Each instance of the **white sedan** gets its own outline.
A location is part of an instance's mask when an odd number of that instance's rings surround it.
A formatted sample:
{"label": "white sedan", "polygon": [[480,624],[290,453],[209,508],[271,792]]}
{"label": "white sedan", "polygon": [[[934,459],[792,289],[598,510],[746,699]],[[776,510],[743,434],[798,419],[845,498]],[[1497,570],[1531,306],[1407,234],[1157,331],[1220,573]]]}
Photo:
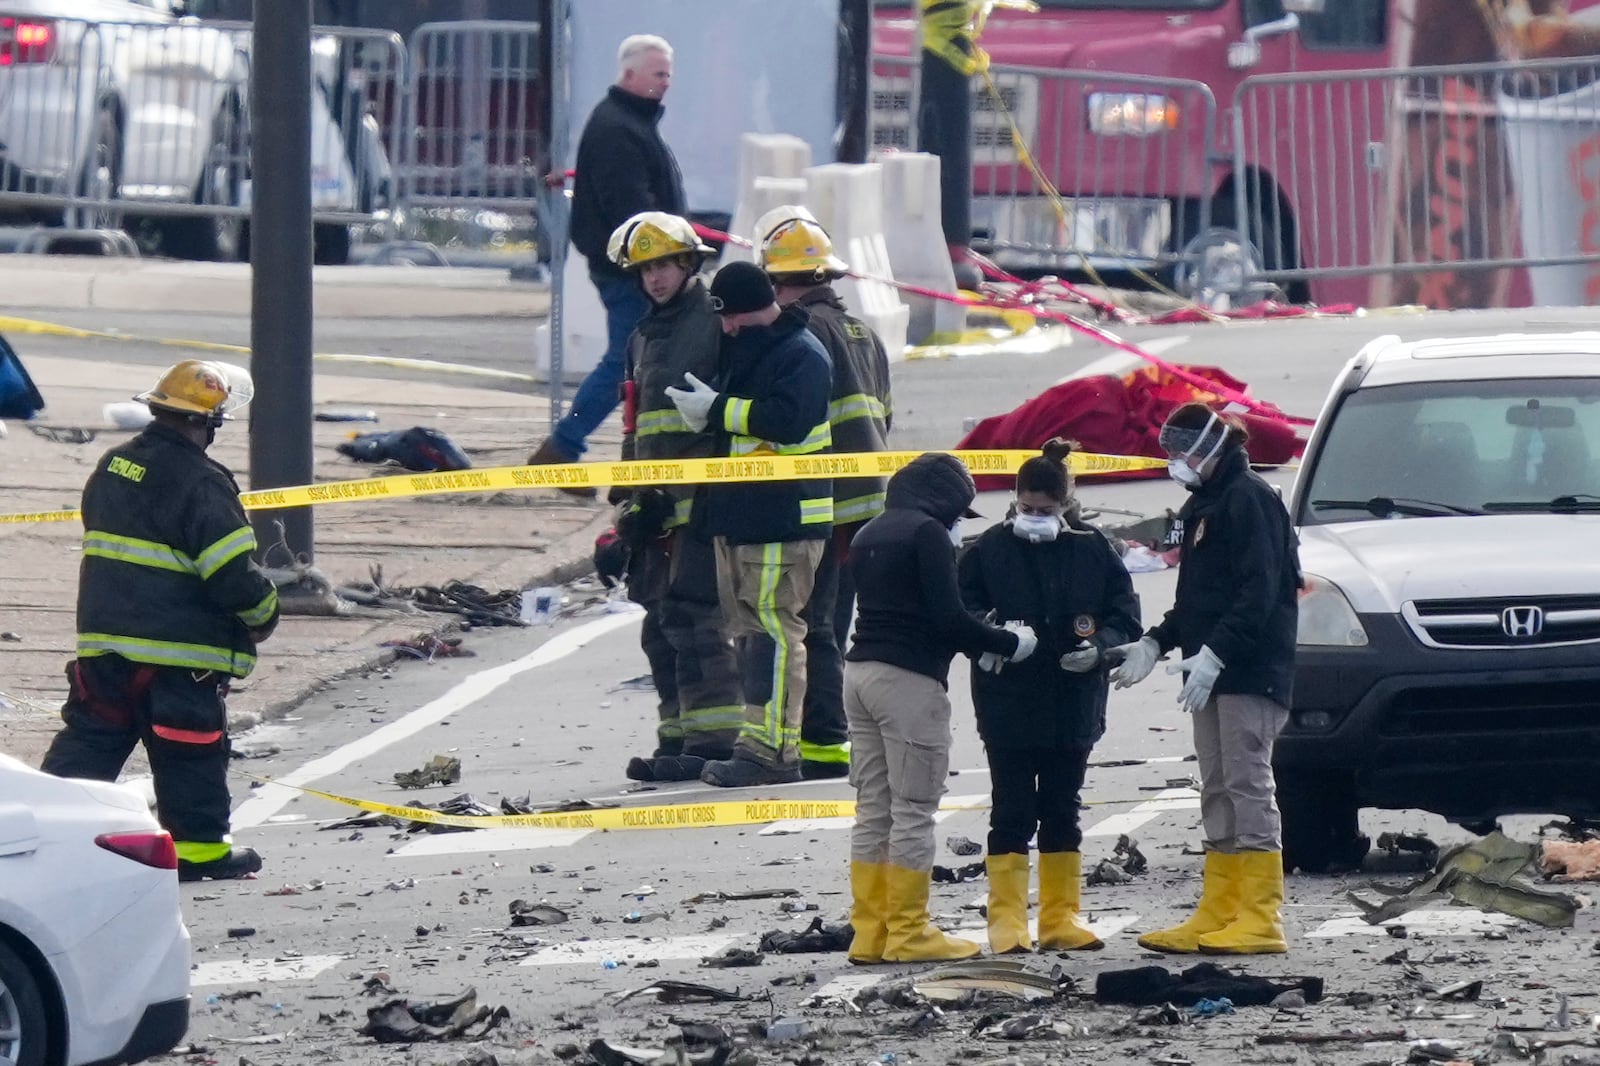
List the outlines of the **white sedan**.
{"label": "white sedan", "polygon": [[0,754],[0,1066],[28,1066],[130,1063],[167,1052],[186,1034],[189,1014],[190,938],[181,915],[175,851],[170,836],[158,826],[141,795],[125,786],[47,776]]}

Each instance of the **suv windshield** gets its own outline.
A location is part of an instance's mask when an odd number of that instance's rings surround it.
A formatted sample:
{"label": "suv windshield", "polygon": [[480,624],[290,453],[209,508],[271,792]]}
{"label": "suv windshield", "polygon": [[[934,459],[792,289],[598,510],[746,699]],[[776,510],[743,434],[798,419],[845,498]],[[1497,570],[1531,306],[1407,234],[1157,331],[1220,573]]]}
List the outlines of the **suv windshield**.
{"label": "suv windshield", "polygon": [[1304,525],[1367,520],[1375,517],[1418,517],[1505,510],[1559,510],[1551,503],[1561,497],[1593,498],[1600,478],[1600,378],[1435,382],[1359,389],[1335,410],[1301,498],[1297,521]]}

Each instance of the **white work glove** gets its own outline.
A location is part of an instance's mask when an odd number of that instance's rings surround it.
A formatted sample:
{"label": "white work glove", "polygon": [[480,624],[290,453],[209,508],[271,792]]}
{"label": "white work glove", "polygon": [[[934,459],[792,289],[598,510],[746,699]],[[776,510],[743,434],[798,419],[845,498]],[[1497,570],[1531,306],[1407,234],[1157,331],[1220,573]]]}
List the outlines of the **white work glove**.
{"label": "white work glove", "polygon": [[1060,668],[1066,672],[1078,674],[1086,673],[1094,669],[1100,660],[1100,650],[1086,639],[1073,651],[1063,654],[1059,661]]}
{"label": "white work glove", "polygon": [[1224,667],[1222,661],[1205,645],[1195,655],[1168,666],[1167,673],[1187,672],[1187,678],[1179,695],[1180,709],[1186,713],[1193,713],[1204,708],[1209,700],[1214,686]]}
{"label": "white work glove", "polygon": [[718,392],[691,373],[685,373],[684,378],[691,388],[686,390],[671,386],[665,388],[664,393],[674,404],[692,431],[699,432],[706,428],[710,409],[718,397]]}
{"label": "white work glove", "polygon": [[1007,621],[1004,628],[1018,636],[1018,646],[1016,650],[1007,661],[1019,663],[1027,659],[1037,647],[1038,639],[1033,629],[1022,621]]}
{"label": "white work glove", "polygon": [[991,652],[984,652],[976,662],[980,670],[991,673],[998,674],[1006,661],[1003,655]]}
{"label": "white work glove", "polygon": [[1118,689],[1128,688],[1144,680],[1150,674],[1161,657],[1160,645],[1154,637],[1146,636],[1138,641],[1113,647],[1109,653],[1111,658],[1120,660],[1119,664],[1108,675]]}

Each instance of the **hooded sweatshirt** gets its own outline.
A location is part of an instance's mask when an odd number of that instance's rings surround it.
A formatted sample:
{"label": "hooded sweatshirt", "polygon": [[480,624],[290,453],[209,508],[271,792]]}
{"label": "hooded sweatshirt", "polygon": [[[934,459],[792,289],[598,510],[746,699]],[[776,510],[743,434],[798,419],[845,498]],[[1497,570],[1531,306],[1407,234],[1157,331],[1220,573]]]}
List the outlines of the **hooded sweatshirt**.
{"label": "hooded sweatshirt", "polygon": [[850,557],[857,588],[858,610],[854,641],[846,660],[883,662],[936,679],[947,687],[949,662],[959,651],[973,657],[989,651],[1008,657],[1019,647],[1017,635],[979,620],[965,611],[958,586],[955,550],[948,533],[976,497],[973,479],[958,459],[938,452],[921,455],[889,479],[885,511],[865,525],[851,542]]}

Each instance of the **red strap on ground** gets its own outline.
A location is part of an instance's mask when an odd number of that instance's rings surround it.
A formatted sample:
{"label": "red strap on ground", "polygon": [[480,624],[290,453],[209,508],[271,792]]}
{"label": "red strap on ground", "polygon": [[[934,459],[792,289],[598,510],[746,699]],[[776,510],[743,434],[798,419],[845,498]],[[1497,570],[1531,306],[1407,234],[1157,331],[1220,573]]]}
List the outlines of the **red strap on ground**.
{"label": "red strap on ground", "polygon": [[[1286,414],[1275,406],[1194,374],[1149,352],[1101,327],[1065,312],[1054,311],[1034,306],[1024,297],[977,299],[961,293],[952,294],[920,286],[850,272],[850,276],[889,285],[905,293],[971,307],[1023,310],[1037,318],[1058,322],[1101,343],[1132,355],[1191,385],[1266,418],[1283,421],[1292,425],[1312,426],[1315,420]],[[695,232],[704,239],[747,247],[752,246],[750,241],[695,223]],[[1062,285],[1098,309],[1112,306],[1058,281]],[[990,264],[993,269],[1006,278],[1012,277]],[[1027,287],[1030,283],[1015,278],[1014,282]],[[1108,312],[1121,314],[1119,308]]]}

